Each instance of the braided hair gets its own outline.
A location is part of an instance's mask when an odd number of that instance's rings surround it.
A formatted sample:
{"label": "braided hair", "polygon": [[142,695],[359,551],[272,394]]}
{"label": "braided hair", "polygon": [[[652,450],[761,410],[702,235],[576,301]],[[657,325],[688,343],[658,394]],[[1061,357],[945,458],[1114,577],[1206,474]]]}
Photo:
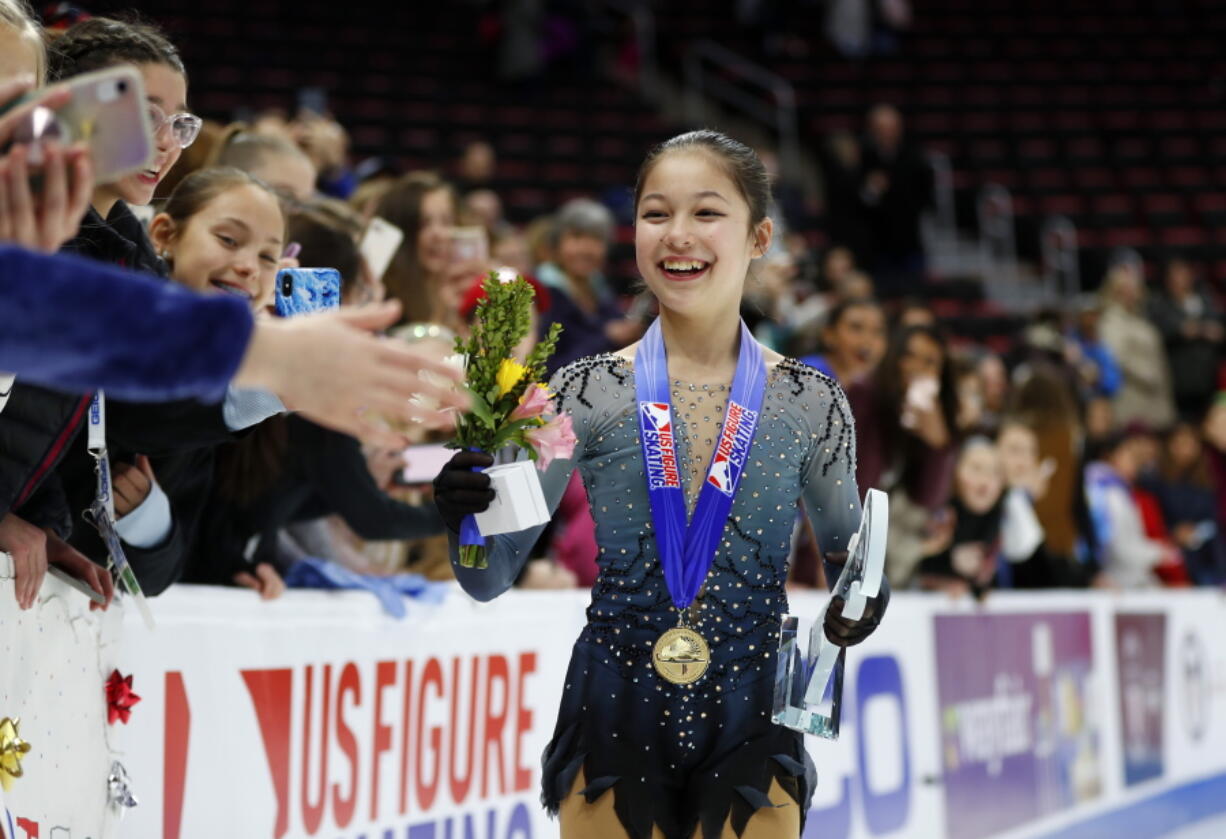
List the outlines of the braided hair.
{"label": "braided hair", "polygon": [[163,64],[187,78],[185,67],[177,49],[158,28],[150,24],[102,17],[93,17],[71,26],[52,43],[49,53],[49,77],[54,81],[120,64]]}

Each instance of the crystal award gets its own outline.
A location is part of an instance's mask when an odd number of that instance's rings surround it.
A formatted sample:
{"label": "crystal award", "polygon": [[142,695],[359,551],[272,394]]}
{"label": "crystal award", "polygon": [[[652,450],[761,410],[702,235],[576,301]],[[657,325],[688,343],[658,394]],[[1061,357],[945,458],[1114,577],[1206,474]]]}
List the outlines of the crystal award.
{"label": "crystal award", "polygon": [[[794,615],[785,615],[782,621],[772,715],[772,722],[795,730],[829,739],[837,739],[839,731],[845,649],[825,638],[824,619],[831,602],[829,598],[816,619],[811,621]],[[855,621],[863,616],[868,600],[878,595],[883,575],[888,526],[888,496],[880,490],[869,489],[866,496],[860,526],[849,542],[847,556],[838,580],[831,592],[831,599],[837,595],[844,600],[843,617]]]}

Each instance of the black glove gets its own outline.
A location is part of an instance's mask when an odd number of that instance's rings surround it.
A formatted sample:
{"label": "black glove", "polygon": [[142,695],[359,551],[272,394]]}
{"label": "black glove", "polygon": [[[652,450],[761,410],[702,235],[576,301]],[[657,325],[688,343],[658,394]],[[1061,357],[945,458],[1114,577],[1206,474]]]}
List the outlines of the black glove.
{"label": "black glove", "polygon": [[489,476],[481,472],[472,471],[473,467],[484,468],[493,465],[494,459],[484,452],[470,451],[458,451],[433,481],[435,504],[444,522],[451,531],[458,533],[463,519],[466,515],[478,513],[487,509],[495,496]]}
{"label": "black glove", "polygon": [[841,617],[844,600],[837,596],[832,599],[825,616],[824,629],[827,639],[833,643],[842,647],[853,646],[863,641],[876,629],[885,613],[890,597],[890,588],[887,580],[883,578],[878,596],[868,600],[863,616],[858,622]]}

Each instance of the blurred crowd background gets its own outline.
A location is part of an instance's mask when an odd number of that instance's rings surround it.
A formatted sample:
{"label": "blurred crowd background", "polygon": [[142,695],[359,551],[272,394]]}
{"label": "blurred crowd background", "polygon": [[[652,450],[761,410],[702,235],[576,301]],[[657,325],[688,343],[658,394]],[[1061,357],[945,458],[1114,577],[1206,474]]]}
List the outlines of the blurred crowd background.
{"label": "blurred crowd background", "polygon": [[[688,127],[715,126],[754,145],[775,176],[776,245],[754,270],[742,313],[762,342],[828,372],[846,389],[858,423],[859,487],[885,489],[892,499],[888,573],[894,585],[982,595],[994,588],[1190,586],[1226,584],[1226,377],[1222,376],[1226,233],[1226,6],[1215,0],[771,0],[473,0],[440,5],[224,0],[187,4],[146,0],[139,10],[180,46],[204,130],[158,190],[163,197],[189,172],[219,162],[246,168],[303,201],[318,191],[355,231],[376,215],[403,229],[406,237],[383,278],[364,276],[355,295],[400,297],[407,313],[400,337],[449,345],[474,307],[474,276],[507,265],[538,282],[541,326],[560,320],[566,328],[554,365],[634,342],[653,313],[636,284],[631,197],[633,171],[650,146]],[[330,555],[357,571],[450,574],[444,536],[412,541],[362,540],[360,523],[331,517],[293,525],[298,551]],[[597,550],[578,477],[520,582],[529,586],[590,585]],[[429,488],[394,486],[400,454],[367,450],[367,465],[385,492],[423,504]],[[793,579],[798,586],[823,583],[811,536],[798,524]],[[469,252],[453,248],[455,227],[484,229],[487,240]],[[49,28],[70,24],[84,12],[62,3],[43,13]],[[89,11],[109,14],[130,5],[96,2]],[[290,237],[310,250],[305,220]]]}

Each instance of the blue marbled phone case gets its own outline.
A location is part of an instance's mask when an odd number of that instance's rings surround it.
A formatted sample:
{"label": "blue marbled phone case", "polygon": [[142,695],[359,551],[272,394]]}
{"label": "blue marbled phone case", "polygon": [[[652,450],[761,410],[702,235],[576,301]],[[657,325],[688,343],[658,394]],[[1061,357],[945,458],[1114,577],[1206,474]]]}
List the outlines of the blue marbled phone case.
{"label": "blue marbled phone case", "polygon": [[278,272],[274,291],[275,309],[278,316],[287,317],[336,308],[340,306],[340,276],[338,270],[331,268],[285,268]]}

